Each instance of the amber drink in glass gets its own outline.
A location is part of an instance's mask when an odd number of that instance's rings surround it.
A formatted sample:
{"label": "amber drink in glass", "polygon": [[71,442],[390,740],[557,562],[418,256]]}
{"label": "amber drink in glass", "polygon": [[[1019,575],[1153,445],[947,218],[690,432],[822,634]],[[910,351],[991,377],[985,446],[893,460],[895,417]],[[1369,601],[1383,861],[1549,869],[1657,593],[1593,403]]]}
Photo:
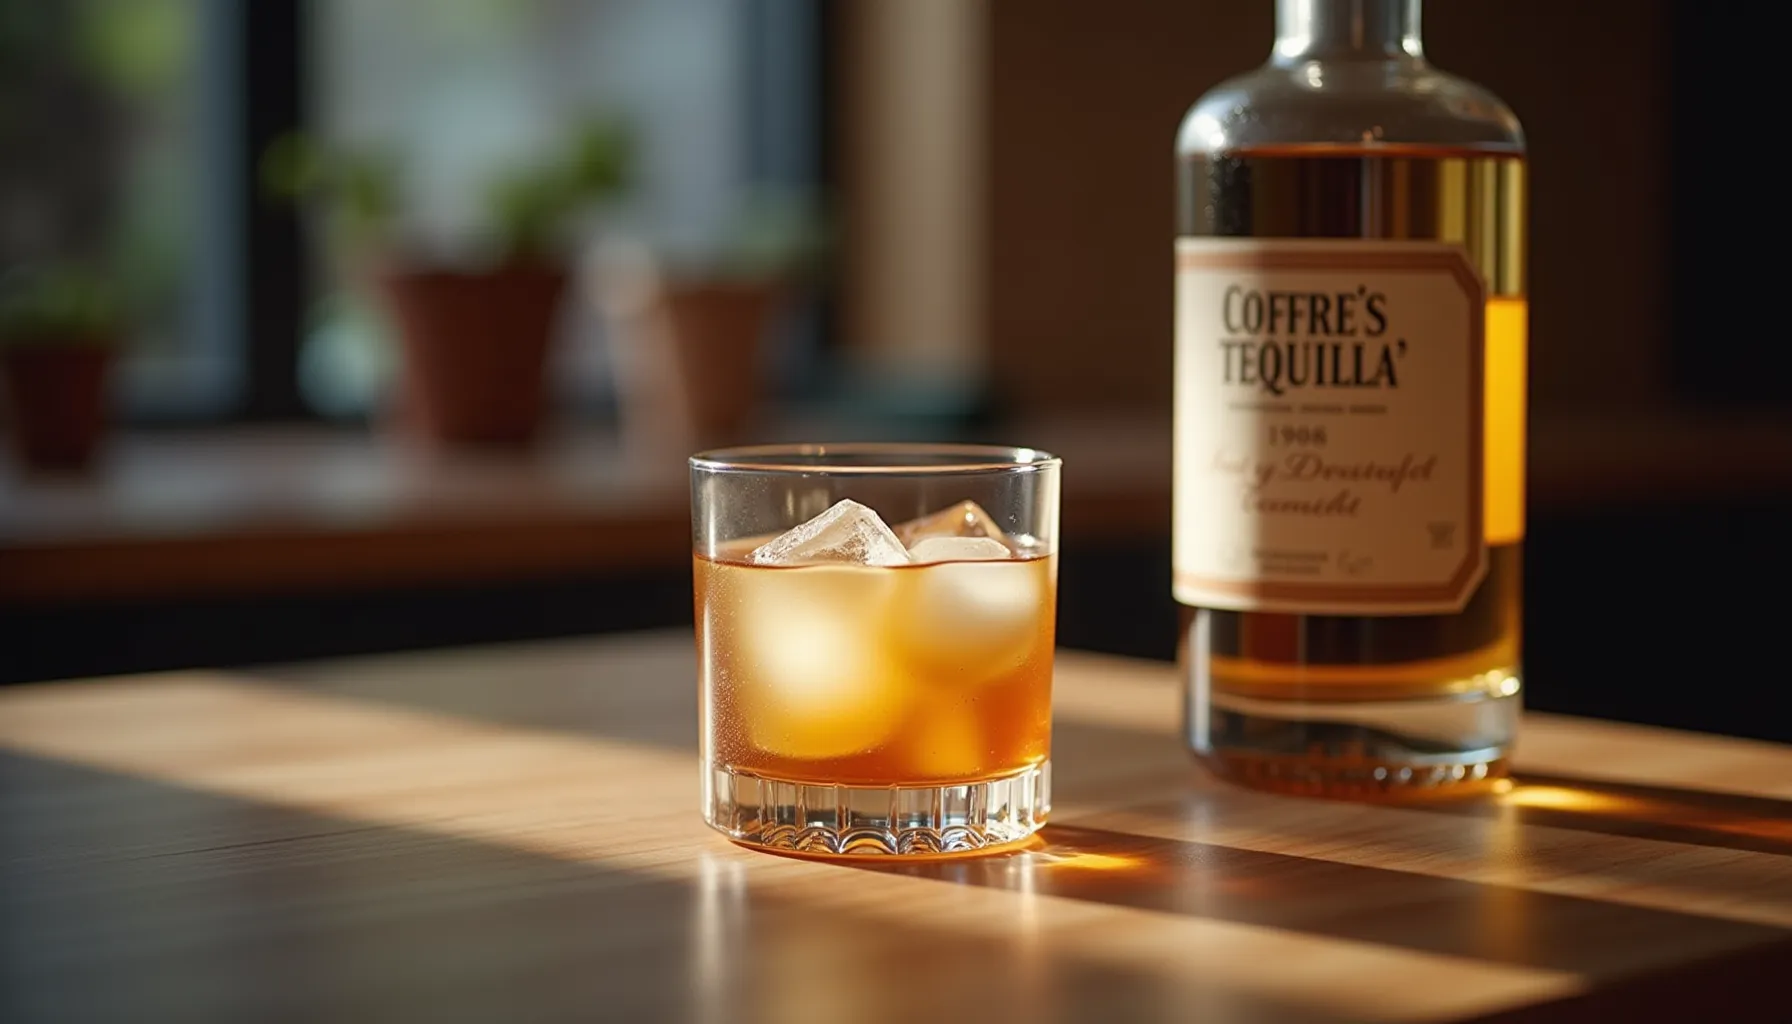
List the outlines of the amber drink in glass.
{"label": "amber drink in glass", "polygon": [[1055,616],[1059,460],[1036,450],[981,446],[853,444],[751,447],[704,453],[691,459],[694,593],[700,668],[704,814],[711,825],[742,844],[819,855],[899,855],[968,852],[1015,843],[1037,831],[1049,811],[1050,714]]}

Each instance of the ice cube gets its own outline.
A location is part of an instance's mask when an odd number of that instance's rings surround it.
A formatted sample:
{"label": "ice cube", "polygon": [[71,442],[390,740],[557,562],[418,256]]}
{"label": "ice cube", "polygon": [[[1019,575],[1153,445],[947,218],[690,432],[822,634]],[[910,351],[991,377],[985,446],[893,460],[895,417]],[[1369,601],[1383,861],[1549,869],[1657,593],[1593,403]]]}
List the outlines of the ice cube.
{"label": "ice cube", "polygon": [[742,657],[731,669],[739,675],[734,683],[751,742],[762,751],[793,758],[818,759],[846,756],[879,745],[900,723],[908,708],[907,693],[877,641],[890,612],[890,601],[897,584],[894,574],[866,572],[843,566],[825,566],[793,573],[744,570],[752,576],[739,588],[735,642]]}
{"label": "ice cube", "polygon": [[1006,542],[1005,534],[989,514],[973,501],[967,500],[928,515],[899,524],[894,531],[898,538],[912,549],[916,544],[929,538],[944,537],[963,538],[974,537]]}
{"label": "ice cube", "polygon": [[1045,562],[1007,559],[1000,561],[954,561],[922,566],[906,574],[892,613],[902,654],[927,675],[963,686],[981,685],[1017,668],[1035,651],[1042,626],[1048,621]]}
{"label": "ice cube", "polygon": [[941,536],[929,536],[912,545],[909,550],[910,559],[916,563],[998,560],[1012,558],[1013,553],[1008,546],[1000,541],[985,537]]}
{"label": "ice cube", "polygon": [[915,780],[941,781],[974,779],[983,774],[991,761],[988,742],[974,704],[969,701],[946,706],[928,706],[918,709],[914,720],[905,725],[904,758],[907,768]]}
{"label": "ice cube", "polygon": [[806,565],[838,563],[884,566],[907,564],[910,560],[906,548],[875,511],[853,500],[843,499],[820,514],[753,550],[749,556],[752,563],[768,565]]}

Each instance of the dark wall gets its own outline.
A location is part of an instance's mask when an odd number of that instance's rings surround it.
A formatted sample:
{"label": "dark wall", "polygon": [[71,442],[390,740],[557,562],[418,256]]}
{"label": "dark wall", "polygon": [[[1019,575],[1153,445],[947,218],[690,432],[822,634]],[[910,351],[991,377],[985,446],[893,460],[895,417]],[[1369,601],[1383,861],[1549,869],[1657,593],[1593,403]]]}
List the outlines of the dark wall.
{"label": "dark wall", "polygon": [[1792,418],[1792,348],[1779,313],[1784,257],[1776,244],[1788,231],[1788,211],[1773,163],[1746,141],[1764,97],[1777,104],[1785,86],[1777,61],[1742,59],[1736,11],[1723,5],[1679,1],[1672,5],[1672,91],[1661,117],[1681,143],[1672,147],[1671,191],[1665,208],[1672,233],[1672,359],[1669,369],[1680,393],[1701,404]]}

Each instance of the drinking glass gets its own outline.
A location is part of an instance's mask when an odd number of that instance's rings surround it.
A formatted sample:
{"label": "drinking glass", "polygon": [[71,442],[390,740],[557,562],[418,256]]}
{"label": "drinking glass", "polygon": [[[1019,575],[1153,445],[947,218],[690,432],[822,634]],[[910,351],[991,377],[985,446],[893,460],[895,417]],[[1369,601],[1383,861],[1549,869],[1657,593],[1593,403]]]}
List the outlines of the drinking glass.
{"label": "drinking glass", "polygon": [[1043,825],[1050,808],[1050,713],[1055,625],[1060,459],[1038,450],[978,445],[859,443],[741,447],[691,457],[694,594],[700,674],[704,817],[712,826],[743,845],[819,855],[910,855],[978,851],[1023,840]]}

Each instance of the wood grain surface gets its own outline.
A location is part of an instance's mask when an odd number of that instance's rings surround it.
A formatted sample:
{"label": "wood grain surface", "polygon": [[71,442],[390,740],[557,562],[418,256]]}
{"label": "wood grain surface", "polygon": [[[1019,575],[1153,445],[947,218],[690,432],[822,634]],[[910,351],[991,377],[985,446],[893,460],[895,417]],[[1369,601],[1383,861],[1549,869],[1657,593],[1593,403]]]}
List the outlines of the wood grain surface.
{"label": "wood grain surface", "polygon": [[694,659],[688,636],[674,633],[394,656],[226,674],[202,672],[14,687],[0,696],[0,1021],[1133,1021],[1784,1020],[1784,978],[1792,964],[1792,752],[1778,746],[1545,716],[1528,720],[1511,791],[1468,804],[1368,807],[1249,793],[1206,778],[1179,748],[1174,673],[1166,666],[1062,653],[1058,674],[1054,821],[1028,850],[972,859],[836,864],[747,852],[710,833],[697,818]]}

